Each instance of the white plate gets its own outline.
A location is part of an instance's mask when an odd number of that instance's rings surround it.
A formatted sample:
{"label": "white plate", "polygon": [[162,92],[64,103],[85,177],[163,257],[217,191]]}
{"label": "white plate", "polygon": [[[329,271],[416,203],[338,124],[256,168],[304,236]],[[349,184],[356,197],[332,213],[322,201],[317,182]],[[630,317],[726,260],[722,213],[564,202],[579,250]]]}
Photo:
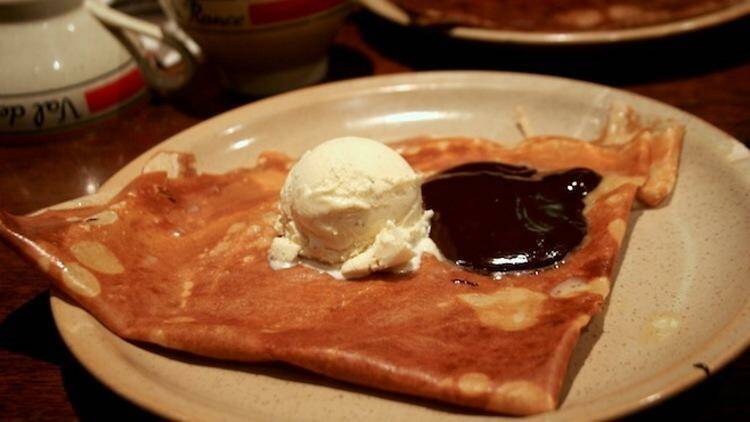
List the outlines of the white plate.
{"label": "white plate", "polygon": [[[448,135],[477,136],[512,142],[520,139],[513,116],[518,105],[524,109],[534,134],[562,134],[586,138],[594,137],[612,101],[627,102],[648,118],[673,118],[687,125],[687,134],[677,189],[666,207],[634,213],[623,260],[606,312],[594,318],[575,349],[566,382],[564,399],[558,411],[538,417],[558,420],[603,419],[629,412],[660,400],[704,378],[704,372],[693,365],[700,362],[715,370],[740,353],[750,341],[750,309],[747,276],[750,272],[750,152],[730,136],[691,115],[652,100],[601,86],[558,78],[499,72],[436,72],[367,78],[313,87],[244,106],[197,125],[160,144],[122,169],[91,199],[69,202],[67,206],[106,199],[137,175],[147,159],[162,150],[193,152],[201,171],[222,172],[238,166],[249,166],[261,150],[277,149],[295,155],[328,138],[351,134],[389,141],[417,135]],[[54,316],[65,342],[85,367],[112,389],[153,412],[175,419],[368,420],[482,419],[488,417],[426,401],[350,386],[284,366],[221,363],[157,351],[126,342],[106,330],[86,312],[56,296],[51,300]]]}
{"label": "white plate", "polygon": [[[684,33],[721,24],[741,17],[750,14],[750,0],[746,0],[731,6],[708,13],[685,19],[658,24],[626,29],[586,31],[556,32],[536,32],[512,30],[499,30],[459,26],[448,29],[446,33],[453,37],[474,40],[503,43],[560,45],[567,44],[597,44],[656,38]],[[411,25],[411,20],[408,14],[388,0],[360,0],[368,9],[386,19],[395,23],[406,26]]]}

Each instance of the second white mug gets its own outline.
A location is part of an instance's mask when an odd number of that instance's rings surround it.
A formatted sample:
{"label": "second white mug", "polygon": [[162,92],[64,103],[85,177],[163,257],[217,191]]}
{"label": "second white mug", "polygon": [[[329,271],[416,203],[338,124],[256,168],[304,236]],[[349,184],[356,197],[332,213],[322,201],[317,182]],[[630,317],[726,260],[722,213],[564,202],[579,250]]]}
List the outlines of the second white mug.
{"label": "second white mug", "polygon": [[161,5],[169,16],[200,45],[207,59],[219,67],[224,84],[231,89],[248,95],[265,96],[308,85],[319,81],[325,76],[328,66],[328,49],[335,35],[351,8],[351,0],[160,0]]}

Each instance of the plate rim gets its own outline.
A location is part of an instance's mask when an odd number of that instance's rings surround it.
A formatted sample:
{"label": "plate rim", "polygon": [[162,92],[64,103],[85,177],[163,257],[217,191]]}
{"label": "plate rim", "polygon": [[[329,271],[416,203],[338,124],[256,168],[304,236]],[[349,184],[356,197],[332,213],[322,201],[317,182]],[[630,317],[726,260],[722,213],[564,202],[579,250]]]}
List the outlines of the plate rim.
{"label": "plate rim", "polygon": [[[500,43],[538,45],[593,45],[635,41],[666,37],[692,32],[729,22],[750,14],[750,0],[744,0],[729,6],[712,12],[688,18],[657,24],[625,29],[593,31],[557,32],[539,32],[489,29],[463,26],[456,26],[444,32],[452,37],[467,40]],[[389,0],[359,0],[363,5],[371,12],[391,22],[404,27],[411,27],[411,19],[408,14]]]}
{"label": "plate rim", "polygon": [[[51,208],[77,206],[83,203],[97,202],[106,199],[118,189],[118,184],[131,179],[123,175],[126,169],[142,165],[160,151],[174,151],[176,145],[191,137],[193,132],[212,126],[224,128],[238,117],[249,112],[269,111],[295,101],[299,97],[311,96],[322,99],[347,98],[367,92],[412,89],[426,89],[437,86],[448,86],[457,84],[467,86],[489,84],[488,79],[525,78],[543,83],[555,82],[586,89],[594,89],[649,104],[654,107],[688,119],[719,135],[725,140],[750,152],[747,147],[731,135],[699,117],[657,100],[638,94],[596,83],[554,76],[515,72],[483,71],[431,71],[372,76],[328,83],[302,89],[271,97],[232,109],[187,128],[148,149],[123,167],[102,184],[98,193],[40,209],[37,213]],[[622,394],[622,390],[609,393],[595,401],[583,403],[570,408],[537,415],[545,419],[557,416],[563,419],[572,419],[577,416],[597,414],[597,418],[614,418],[644,409],[671,397],[706,378],[703,372],[697,370],[681,375],[679,368],[686,363],[694,360],[693,356],[713,351],[709,359],[703,359],[714,373],[737,357],[750,346],[750,329],[744,336],[736,332],[737,325],[750,326],[750,296],[743,306],[726,325],[717,330],[714,335],[695,348],[690,355],[642,381],[636,385],[657,384],[650,390],[658,389],[645,397],[642,393],[635,398],[623,401],[620,405],[596,412],[596,404],[602,402],[602,398]],[[54,321],[66,345],[81,364],[101,382],[117,394],[145,409],[163,416],[176,418],[185,417],[184,413],[160,404],[159,400],[146,399],[136,391],[125,388],[108,378],[111,374],[87,361],[88,353],[64,327],[66,307],[72,307],[82,311],[110,335],[114,335],[103,326],[90,314],[72,301],[68,301],[53,289],[50,302]],[[210,415],[225,418],[230,415],[196,404]],[[721,340],[731,343],[729,347],[716,347]],[[666,379],[671,375],[677,379],[670,381]],[[320,98],[330,90],[329,97]],[[134,347],[140,346],[128,341]]]}

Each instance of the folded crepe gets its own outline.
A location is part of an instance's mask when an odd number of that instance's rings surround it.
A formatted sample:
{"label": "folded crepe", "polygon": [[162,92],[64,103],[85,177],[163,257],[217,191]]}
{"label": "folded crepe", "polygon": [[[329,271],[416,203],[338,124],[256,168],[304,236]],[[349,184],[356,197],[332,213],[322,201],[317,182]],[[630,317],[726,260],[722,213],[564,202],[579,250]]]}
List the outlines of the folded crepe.
{"label": "folded crepe", "polygon": [[255,167],[218,175],[198,174],[192,169],[191,156],[172,154],[179,171],[152,171],[153,164],[105,204],[44,211],[30,216],[0,215],[0,235],[51,277],[52,283],[119,336],[210,357],[238,361],[282,361],[352,383],[445,401],[495,412],[523,415],[555,410],[569,358],[582,329],[600,309],[611,288],[613,271],[627,227],[630,209],[635,197],[648,206],[657,205],[671,193],[676,177],[684,129],[674,124],[642,125],[630,111],[609,124],[601,138],[592,142],[552,136],[530,138],[511,148],[481,139],[412,139],[394,145],[418,172],[431,173],[471,161],[498,161],[529,166],[544,172],[585,166],[603,175],[600,185],[584,199],[589,231],[581,244],[559,266],[539,271],[504,275],[500,280],[468,271],[425,254],[420,270],[406,275],[375,274],[358,281],[338,280],[303,265],[276,271],[268,267],[267,250],[274,235],[278,195],[292,160],[280,153],[263,153]]}

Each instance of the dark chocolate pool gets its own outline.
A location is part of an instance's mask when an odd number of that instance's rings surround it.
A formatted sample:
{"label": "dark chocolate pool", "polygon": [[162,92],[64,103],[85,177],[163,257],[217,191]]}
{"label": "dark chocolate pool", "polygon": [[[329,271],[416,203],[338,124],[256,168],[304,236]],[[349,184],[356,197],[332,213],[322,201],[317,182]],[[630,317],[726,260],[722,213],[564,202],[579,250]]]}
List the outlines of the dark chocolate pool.
{"label": "dark chocolate pool", "polygon": [[452,168],[433,176],[421,186],[425,208],[434,211],[430,236],[446,258],[465,268],[482,273],[520,271],[543,268],[557,263],[580,244],[587,232],[587,222],[583,213],[585,196],[599,185],[602,177],[592,170],[581,168],[543,174],[531,168],[495,162],[475,162]]}

